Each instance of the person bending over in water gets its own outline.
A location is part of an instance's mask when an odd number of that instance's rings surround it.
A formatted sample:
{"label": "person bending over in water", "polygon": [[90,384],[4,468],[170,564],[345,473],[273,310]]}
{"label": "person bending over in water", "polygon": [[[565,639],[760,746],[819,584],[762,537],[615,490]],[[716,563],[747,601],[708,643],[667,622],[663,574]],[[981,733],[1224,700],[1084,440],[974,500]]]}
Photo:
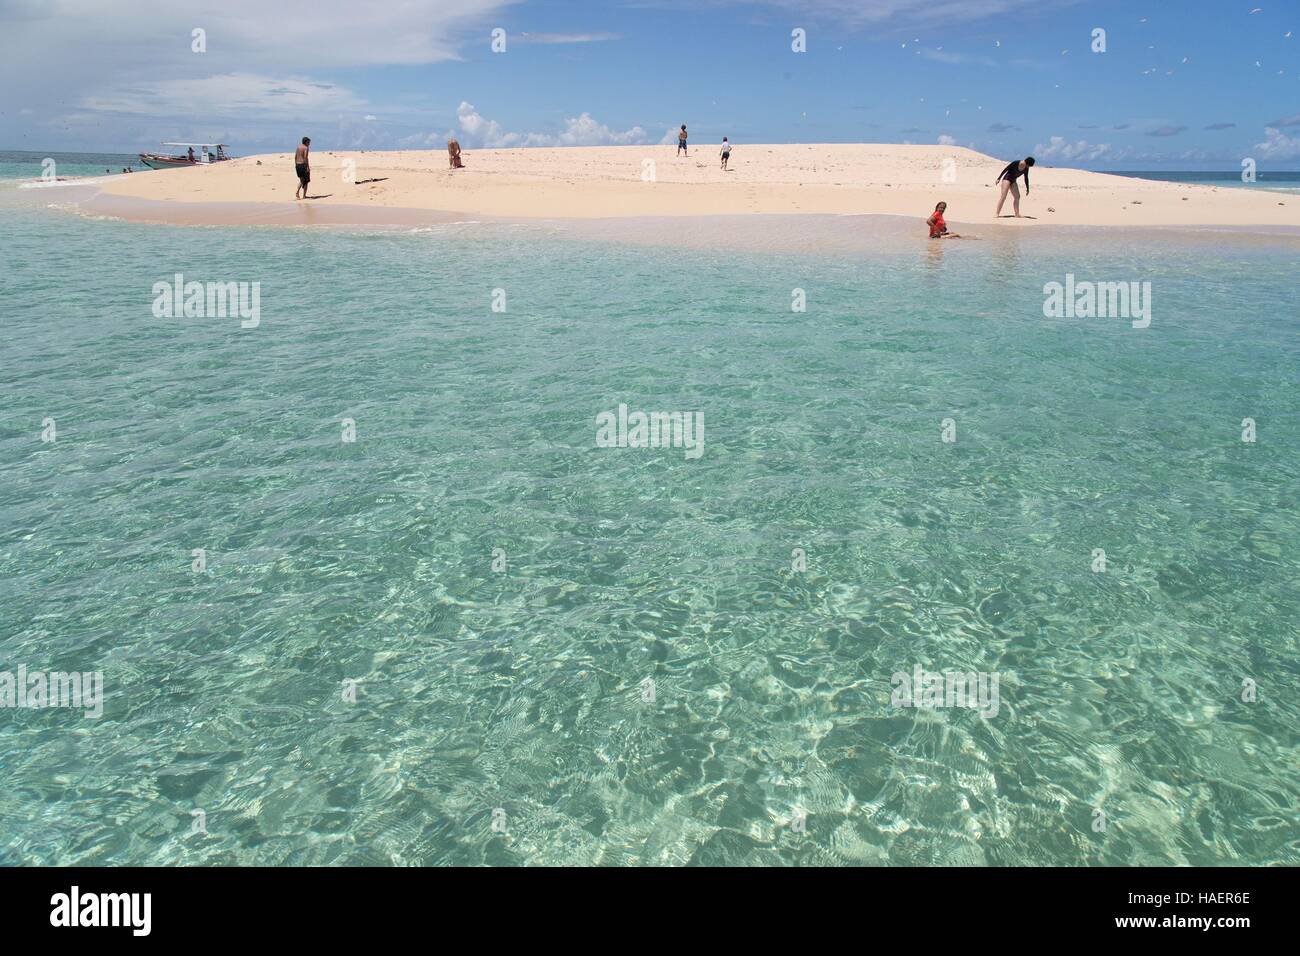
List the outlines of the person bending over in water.
{"label": "person bending over in water", "polygon": [[947,207],[946,202],[939,202],[936,206],[935,210],[926,222],[930,229],[929,238],[952,239],[957,239],[962,237],[948,231],[944,218],[944,213]]}
{"label": "person bending over in water", "polygon": [[1025,195],[1029,196],[1029,168],[1035,166],[1035,159],[1031,156],[1022,160],[1013,161],[1006,166],[995,182],[1001,186],[996,214],[999,218],[1009,190],[1013,197],[1013,209],[1016,218],[1021,217],[1020,208],[1020,193],[1015,180],[1023,175],[1025,183]]}
{"label": "person bending over in water", "polygon": [[721,168],[725,171],[728,167],[728,163],[731,150],[731,145],[728,140],[728,138],[724,136],[721,147]]}

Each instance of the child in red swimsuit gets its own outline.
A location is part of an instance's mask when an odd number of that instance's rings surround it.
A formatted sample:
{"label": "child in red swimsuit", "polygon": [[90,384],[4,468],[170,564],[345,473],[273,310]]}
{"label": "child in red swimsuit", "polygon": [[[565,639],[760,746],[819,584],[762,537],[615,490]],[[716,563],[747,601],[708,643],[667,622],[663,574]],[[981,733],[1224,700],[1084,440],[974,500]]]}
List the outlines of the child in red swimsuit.
{"label": "child in red swimsuit", "polygon": [[939,238],[943,239],[954,238],[962,238],[957,234],[949,233],[943,215],[946,209],[946,202],[939,202],[936,206],[935,211],[926,221],[930,229],[929,238]]}

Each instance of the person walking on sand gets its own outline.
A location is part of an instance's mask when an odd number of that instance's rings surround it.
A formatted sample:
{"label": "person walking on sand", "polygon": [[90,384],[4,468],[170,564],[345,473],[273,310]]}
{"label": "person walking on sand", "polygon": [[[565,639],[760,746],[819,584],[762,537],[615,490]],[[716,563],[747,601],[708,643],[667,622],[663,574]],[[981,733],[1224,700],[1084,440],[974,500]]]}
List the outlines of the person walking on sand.
{"label": "person walking on sand", "polygon": [[1030,184],[1029,179],[1029,168],[1035,166],[1035,159],[1031,156],[1019,161],[1013,161],[1006,166],[999,175],[994,184],[1000,184],[1000,195],[995,216],[999,217],[1009,191],[1013,197],[1013,208],[1015,217],[1021,218],[1020,205],[1020,193],[1015,180],[1023,175],[1025,183],[1025,196],[1029,195]]}
{"label": "person walking on sand", "polygon": [[731,145],[728,140],[728,138],[724,136],[721,147],[721,169],[726,170],[728,167],[728,163],[731,150]]}
{"label": "person walking on sand", "polygon": [[686,125],[682,123],[678,136],[678,145],[677,156],[684,154],[689,155],[687,149],[687,139],[688,137]]}
{"label": "person walking on sand", "polygon": [[947,207],[947,203],[941,201],[936,206],[935,210],[925,223],[929,226],[929,239],[961,239],[960,235],[949,232],[944,219],[944,213]]}
{"label": "person walking on sand", "polygon": [[310,180],[309,150],[311,139],[304,136],[295,153],[295,167],[299,182],[299,186],[295,192],[295,199],[307,199],[307,190]]}

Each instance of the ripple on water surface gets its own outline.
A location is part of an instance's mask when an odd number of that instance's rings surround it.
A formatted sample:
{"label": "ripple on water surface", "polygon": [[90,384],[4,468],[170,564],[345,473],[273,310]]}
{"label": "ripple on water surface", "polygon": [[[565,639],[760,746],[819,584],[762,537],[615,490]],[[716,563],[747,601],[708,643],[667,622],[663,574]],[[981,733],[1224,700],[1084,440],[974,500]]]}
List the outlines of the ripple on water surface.
{"label": "ripple on water surface", "polygon": [[[88,221],[11,204],[3,210],[5,362],[0,448],[0,668],[103,670],[107,695],[102,719],[62,710],[0,712],[0,863],[1138,864],[1295,863],[1299,470],[1293,249],[1284,245],[1002,236],[943,250],[895,236],[865,256],[827,248],[769,250],[615,242],[560,225],[459,224],[421,233],[166,228]],[[1153,283],[1153,324],[1043,318],[1043,284],[1066,276]],[[152,286],[179,273],[204,281],[261,281],[261,321],[154,318]],[[891,707],[891,675],[917,667],[998,674],[998,713]],[[596,448],[596,415],[619,407],[702,412],[705,450]],[[207,835],[190,833],[193,810],[205,811]],[[57,442],[39,441],[44,418],[57,422]],[[1259,440],[1240,440],[1248,416]]]}

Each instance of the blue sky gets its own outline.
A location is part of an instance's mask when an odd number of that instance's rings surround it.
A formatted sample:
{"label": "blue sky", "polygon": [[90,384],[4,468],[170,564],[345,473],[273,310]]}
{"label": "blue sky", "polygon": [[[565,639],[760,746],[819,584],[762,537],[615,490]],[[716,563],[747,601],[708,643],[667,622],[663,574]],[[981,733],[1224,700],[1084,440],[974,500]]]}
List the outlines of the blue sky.
{"label": "blue sky", "polygon": [[[401,0],[386,4],[309,0],[141,3],[134,0],[0,0],[0,148],[139,151],[166,139],[222,139],[243,153],[289,148],[304,133],[320,148],[439,147],[451,131],[468,146],[657,143],[684,121],[697,141],[778,142],[953,142],[1007,158],[1032,152],[1048,163],[1099,168],[1238,168],[1242,157],[1255,157],[1261,169],[1300,168],[1300,3],[1155,0],[1144,2],[1071,2],[1067,0],[618,0]],[[806,30],[807,52],[791,51],[793,28]],[[492,52],[491,33],[505,30],[506,52]],[[1105,52],[1092,52],[1093,29],[1105,29]],[[205,30],[206,52],[192,50],[195,28]]]}

